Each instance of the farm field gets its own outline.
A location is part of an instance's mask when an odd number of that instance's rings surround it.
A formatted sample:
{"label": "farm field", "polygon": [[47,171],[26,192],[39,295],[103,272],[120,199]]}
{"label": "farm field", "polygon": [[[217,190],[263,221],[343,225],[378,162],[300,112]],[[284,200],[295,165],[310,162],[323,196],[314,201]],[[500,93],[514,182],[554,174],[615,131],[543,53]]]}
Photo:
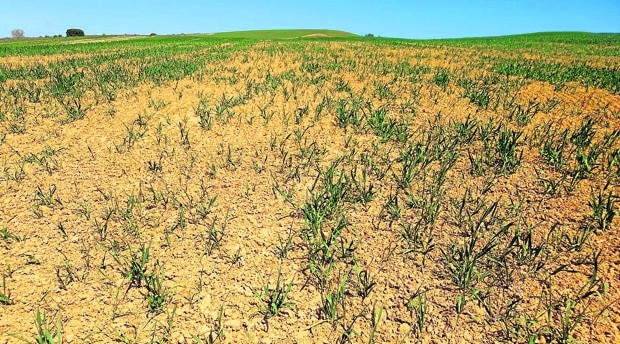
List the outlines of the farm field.
{"label": "farm field", "polygon": [[266,32],[271,40],[261,40],[259,33],[111,38],[7,40],[0,43],[0,342],[89,343],[602,343],[620,342],[620,223],[617,217],[620,191],[620,34],[548,33],[487,38],[424,41],[357,37],[339,31]]}

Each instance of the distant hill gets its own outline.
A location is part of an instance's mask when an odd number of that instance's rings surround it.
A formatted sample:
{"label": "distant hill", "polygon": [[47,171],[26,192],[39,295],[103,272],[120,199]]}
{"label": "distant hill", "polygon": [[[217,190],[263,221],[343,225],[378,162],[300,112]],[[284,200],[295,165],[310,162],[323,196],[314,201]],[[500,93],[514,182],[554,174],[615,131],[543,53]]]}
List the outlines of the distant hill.
{"label": "distant hill", "polygon": [[218,38],[237,38],[260,39],[286,39],[309,38],[344,38],[359,37],[358,35],[344,31],[320,29],[292,29],[290,30],[261,30],[241,31],[225,32],[210,34]]}
{"label": "distant hill", "polygon": [[616,45],[620,44],[620,33],[601,33],[579,32],[570,32],[543,32],[496,36],[457,38],[439,39],[421,40],[424,41],[434,41],[446,43],[468,44],[469,43],[514,43],[549,43],[572,44],[593,44]]}

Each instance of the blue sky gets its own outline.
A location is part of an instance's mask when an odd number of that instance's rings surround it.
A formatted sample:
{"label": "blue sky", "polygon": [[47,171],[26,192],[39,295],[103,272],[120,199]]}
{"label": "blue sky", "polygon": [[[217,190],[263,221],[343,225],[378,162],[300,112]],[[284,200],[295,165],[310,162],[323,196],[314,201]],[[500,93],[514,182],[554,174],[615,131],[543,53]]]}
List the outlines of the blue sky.
{"label": "blue sky", "polygon": [[396,1],[392,0],[360,1],[345,0],[285,1],[251,1],[247,0],[215,1],[112,0],[106,1],[76,0],[0,0],[0,37],[9,37],[12,29],[21,28],[29,36],[64,34],[67,28],[81,28],[88,34],[142,34],[203,33],[242,30],[292,28],[319,28],[338,29],[360,34],[372,33],[379,36],[410,38],[438,38],[484,36],[546,31],[620,32],[620,0],[470,0],[440,0]]}

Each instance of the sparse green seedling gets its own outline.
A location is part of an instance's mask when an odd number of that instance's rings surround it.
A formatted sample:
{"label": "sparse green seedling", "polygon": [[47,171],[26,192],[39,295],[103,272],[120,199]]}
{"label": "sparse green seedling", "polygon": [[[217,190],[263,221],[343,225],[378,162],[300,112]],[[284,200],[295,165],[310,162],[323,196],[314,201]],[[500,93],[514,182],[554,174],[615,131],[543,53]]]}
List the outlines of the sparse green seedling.
{"label": "sparse green seedling", "polygon": [[447,88],[448,84],[450,80],[450,74],[448,70],[439,68],[437,69],[436,69],[432,79],[433,83],[440,87],[445,91]]}
{"label": "sparse green seedling", "polygon": [[178,125],[180,134],[180,138],[181,144],[185,146],[185,147],[189,147],[190,145],[189,134],[189,130],[187,127],[187,120],[178,122]]}
{"label": "sparse green seedling", "polygon": [[591,217],[598,230],[604,230],[608,229],[618,212],[616,208],[616,203],[618,196],[614,195],[612,191],[606,192],[610,185],[609,181],[603,188],[599,188],[597,192],[591,191],[591,199],[588,203],[591,210]]}
{"label": "sparse green seedling", "polygon": [[204,340],[196,336],[192,336],[193,341],[198,344],[213,344],[218,343],[224,340],[223,329],[222,317],[223,313],[223,305],[218,313],[218,316],[214,323],[214,328],[210,331],[208,336]]}
{"label": "sparse green seedling", "polygon": [[521,163],[523,151],[519,152],[517,150],[518,142],[523,132],[508,129],[500,132],[500,135],[496,146],[500,171],[503,173],[512,173],[518,168]]}
{"label": "sparse green seedling", "polygon": [[[62,330],[63,330],[61,321],[59,318],[55,329],[49,327],[48,319],[45,312],[41,312],[38,308],[35,313],[35,326],[37,334],[35,338],[35,343],[40,344],[62,344],[63,342]],[[21,339],[20,337],[16,337],[25,342],[30,343],[30,341]]]}
{"label": "sparse green seedling", "polygon": [[411,312],[414,316],[416,333],[418,337],[425,332],[426,328],[428,308],[428,298],[425,291],[418,289],[410,299],[407,305]]}
{"label": "sparse green seedling", "polygon": [[11,297],[10,291],[7,291],[6,282],[6,277],[7,277],[3,272],[2,277],[2,293],[0,293],[0,304],[5,305],[12,305],[14,302]]}
{"label": "sparse green seedling", "polygon": [[218,226],[217,223],[217,216],[214,217],[212,222],[207,225],[205,249],[205,255],[211,255],[214,249],[218,248],[221,244],[225,234],[228,221],[228,212],[223,221],[223,223]]}
{"label": "sparse green seedling", "polygon": [[288,295],[293,285],[293,279],[287,284],[282,280],[281,271],[278,272],[276,283],[272,288],[269,284],[267,284],[259,290],[254,291],[254,295],[259,302],[259,312],[263,314],[265,318],[270,318],[279,315],[280,311],[285,308],[291,307],[292,305],[288,299]]}
{"label": "sparse green seedling", "polygon": [[283,239],[278,233],[278,243],[276,246],[276,252],[277,256],[281,259],[286,259],[289,251],[291,249],[292,243],[295,233],[291,228],[288,232],[286,237]]}
{"label": "sparse green seedling", "polygon": [[162,312],[164,307],[167,303],[172,290],[163,285],[165,278],[163,269],[163,265],[160,265],[159,261],[155,261],[153,272],[148,274],[144,274],[143,280],[146,291],[143,295],[148,304],[148,311],[151,313],[158,313]]}
{"label": "sparse green seedling", "polygon": [[8,227],[5,227],[0,230],[0,239],[1,239],[8,243],[15,242],[19,242],[25,240],[25,237],[21,237],[8,231]]}
{"label": "sparse green seedling", "polygon": [[57,189],[55,183],[46,190],[41,187],[42,186],[37,186],[35,193],[35,200],[37,201],[38,205],[52,207],[57,203],[63,205],[59,198],[57,198],[55,194]]}
{"label": "sparse green seedling", "polygon": [[345,306],[344,305],[345,299],[346,285],[348,281],[348,274],[344,274],[335,292],[328,292],[324,295],[322,295],[322,300],[321,313],[324,319],[328,321],[333,324],[344,317]]}
{"label": "sparse green seedling", "polygon": [[212,109],[210,108],[207,100],[201,98],[198,104],[194,110],[195,114],[199,117],[199,123],[200,127],[204,130],[211,130],[213,123],[213,119],[211,113]]}
{"label": "sparse green seedling", "polygon": [[377,310],[377,305],[378,304],[374,303],[372,308],[371,317],[371,331],[370,331],[368,343],[371,344],[375,343],[375,342],[374,338],[379,325],[382,319],[383,312],[383,308],[381,305]]}
{"label": "sparse green seedling", "polygon": [[123,274],[128,281],[129,279],[129,284],[128,289],[134,287],[138,288],[142,286],[143,282],[146,282],[147,270],[147,265],[150,254],[150,244],[149,246],[142,244],[139,250],[129,249],[129,257],[122,255],[114,245],[111,248],[113,258],[118,263]]}
{"label": "sparse green seedling", "polygon": [[356,279],[356,287],[358,291],[358,294],[363,300],[367,298],[376,285],[376,283],[371,277],[367,270],[363,270],[355,263],[354,268]]}

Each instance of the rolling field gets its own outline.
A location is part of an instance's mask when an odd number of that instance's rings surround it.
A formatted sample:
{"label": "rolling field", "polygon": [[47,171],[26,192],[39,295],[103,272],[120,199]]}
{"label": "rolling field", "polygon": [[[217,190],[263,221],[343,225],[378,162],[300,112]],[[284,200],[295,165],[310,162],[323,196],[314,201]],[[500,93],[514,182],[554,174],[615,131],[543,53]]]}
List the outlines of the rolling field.
{"label": "rolling field", "polygon": [[293,39],[304,38],[351,38],[358,37],[357,35],[342,31],[334,30],[301,29],[300,29],[295,30],[261,30],[239,31],[216,33],[213,35],[217,38],[244,38],[248,39],[271,40]]}
{"label": "rolling field", "polygon": [[620,343],[620,223],[617,217],[620,191],[620,34],[552,33],[454,40],[368,39],[336,31],[293,30],[131,38],[86,37],[84,44],[65,44],[79,39],[10,40],[0,45],[0,342],[86,343]]}

